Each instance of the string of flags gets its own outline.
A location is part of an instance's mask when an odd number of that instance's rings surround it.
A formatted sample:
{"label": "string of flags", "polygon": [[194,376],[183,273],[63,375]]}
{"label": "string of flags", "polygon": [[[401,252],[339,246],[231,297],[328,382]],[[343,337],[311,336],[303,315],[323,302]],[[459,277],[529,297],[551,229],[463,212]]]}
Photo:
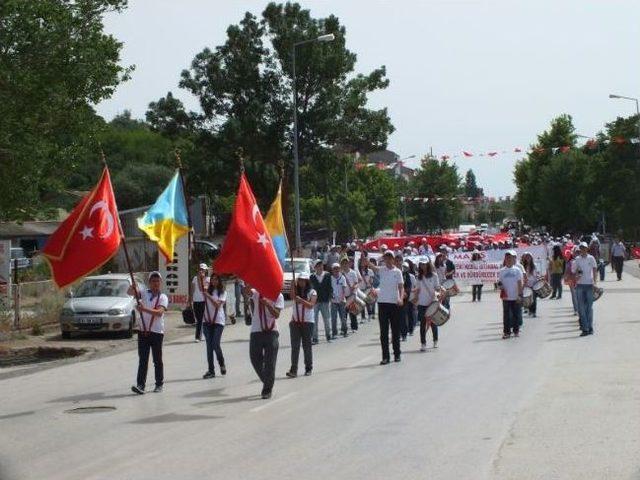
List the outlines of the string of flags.
{"label": "string of flags", "polygon": [[[491,203],[497,200],[493,197],[469,197],[463,196],[441,197],[408,197],[400,196],[400,202],[403,203],[415,202],[428,203],[442,202],[457,201],[461,201],[464,203],[475,203],[486,202]],[[499,201],[501,201],[504,199],[500,196]],[[506,197],[505,200],[510,200],[510,197]]]}

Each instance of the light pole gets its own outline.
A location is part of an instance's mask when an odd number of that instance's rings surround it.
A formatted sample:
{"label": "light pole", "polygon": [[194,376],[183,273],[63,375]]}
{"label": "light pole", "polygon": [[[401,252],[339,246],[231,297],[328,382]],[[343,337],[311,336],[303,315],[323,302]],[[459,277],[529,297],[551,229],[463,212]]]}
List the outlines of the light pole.
{"label": "light pole", "polygon": [[301,248],[301,231],[300,208],[299,177],[298,139],[297,112],[296,66],[296,47],[309,43],[316,42],[332,42],[335,38],[334,34],[325,34],[312,39],[302,41],[293,44],[292,53],[293,108],[294,137],[293,138],[294,170],[294,191],[295,213],[295,247],[298,252]]}
{"label": "light pole", "polygon": [[[403,209],[404,236],[408,236],[408,230],[406,210],[407,199],[406,194],[407,196],[408,179],[404,184],[404,190],[402,199]],[[405,160],[411,159],[416,157],[416,154],[397,160],[399,176],[403,180],[401,181],[405,181],[402,175],[402,162]]]}
{"label": "light pole", "polygon": [[638,137],[638,142],[640,142],[640,104],[638,98],[630,97],[619,95],[613,94],[609,94],[609,98],[612,99],[623,99],[627,100],[634,101],[636,105],[636,110],[638,117],[637,121]]}

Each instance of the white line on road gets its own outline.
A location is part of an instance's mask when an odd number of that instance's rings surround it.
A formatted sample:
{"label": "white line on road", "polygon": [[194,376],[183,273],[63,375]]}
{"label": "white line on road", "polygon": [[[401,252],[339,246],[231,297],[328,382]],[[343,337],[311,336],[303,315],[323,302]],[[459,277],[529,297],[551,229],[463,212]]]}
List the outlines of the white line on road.
{"label": "white line on road", "polygon": [[349,366],[348,368],[352,368],[356,367],[365,363],[373,358],[373,356],[368,356],[364,358]]}
{"label": "white line on road", "polygon": [[292,397],[298,394],[298,392],[292,392],[276,399],[265,404],[254,408],[249,411],[251,412],[258,412],[267,408],[279,402],[283,401]]}

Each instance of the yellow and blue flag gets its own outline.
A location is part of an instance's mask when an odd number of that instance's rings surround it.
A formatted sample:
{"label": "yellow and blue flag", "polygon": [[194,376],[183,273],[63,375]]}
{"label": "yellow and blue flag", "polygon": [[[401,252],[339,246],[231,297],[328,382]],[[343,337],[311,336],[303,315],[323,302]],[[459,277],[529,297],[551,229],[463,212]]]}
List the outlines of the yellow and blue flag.
{"label": "yellow and blue flag", "polygon": [[137,221],[139,229],[146,233],[151,240],[157,243],[159,249],[168,263],[173,261],[174,250],[175,244],[179,238],[188,233],[189,227],[185,196],[179,170],[151,208]]}
{"label": "yellow and blue flag", "polygon": [[265,218],[265,225],[269,234],[270,234],[276,254],[281,265],[284,266],[289,247],[285,227],[282,211],[281,193],[282,187],[282,182],[280,182],[276,196]]}

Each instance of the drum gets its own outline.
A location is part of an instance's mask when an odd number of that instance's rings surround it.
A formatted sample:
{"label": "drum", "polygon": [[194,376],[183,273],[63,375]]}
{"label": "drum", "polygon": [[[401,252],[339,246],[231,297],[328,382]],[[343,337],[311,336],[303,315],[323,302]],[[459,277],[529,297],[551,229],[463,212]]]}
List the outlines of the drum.
{"label": "drum", "polygon": [[529,308],[533,303],[534,296],[533,298],[534,293],[532,289],[528,287],[523,287],[523,292],[522,296],[523,298],[522,302],[524,308]]}
{"label": "drum", "polygon": [[426,307],[425,317],[432,322],[435,326],[440,326],[444,324],[449,320],[450,316],[449,310],[445,307],[438,301],[434,301]]}
{"label": "drum", "polygon": [[366,293],[359,289],[356,289],[355,293],[357,298],[358,298],[364,302],[365,304],[366,302],[367,297]]}
{"label": "drum", "polygon": [[533,289],[540,298],[546,298],[551,295],[552,289],[548,282],[547,283],[544,279],[540,279],[533,285]]}
{"label": "drum", "polygon": [[183,322],[186,324],[191,325],[195,323],[195,316],[193,310],[191,306],[186,307],[182,312]]}
{"label": "drum", "polygon": [[452,297],[458,295],[459,291],[459,290],[456,283],[454,279],[447,279],[442,283],[442,287],[445,289],[447,296]]}
{"label": "drum", "polygon": [[365,302],[356,295],[352,296],[347,301],[346,308],[348,312],[358,316],[363,310],[365,306]]}
{"label": "drum", "polygon": [[370,288],[364,293],[366,294],[365,299],[365,303],[369,304],[370,305],[376,302],[377,300],[377,293],[375,289],[374,288]]}
{"label": "drum", "polygon": [[596,301],[603,295],[604,291],[603,289],[598,287],[594,285],[593,288],[593,299],[594,303]]}

